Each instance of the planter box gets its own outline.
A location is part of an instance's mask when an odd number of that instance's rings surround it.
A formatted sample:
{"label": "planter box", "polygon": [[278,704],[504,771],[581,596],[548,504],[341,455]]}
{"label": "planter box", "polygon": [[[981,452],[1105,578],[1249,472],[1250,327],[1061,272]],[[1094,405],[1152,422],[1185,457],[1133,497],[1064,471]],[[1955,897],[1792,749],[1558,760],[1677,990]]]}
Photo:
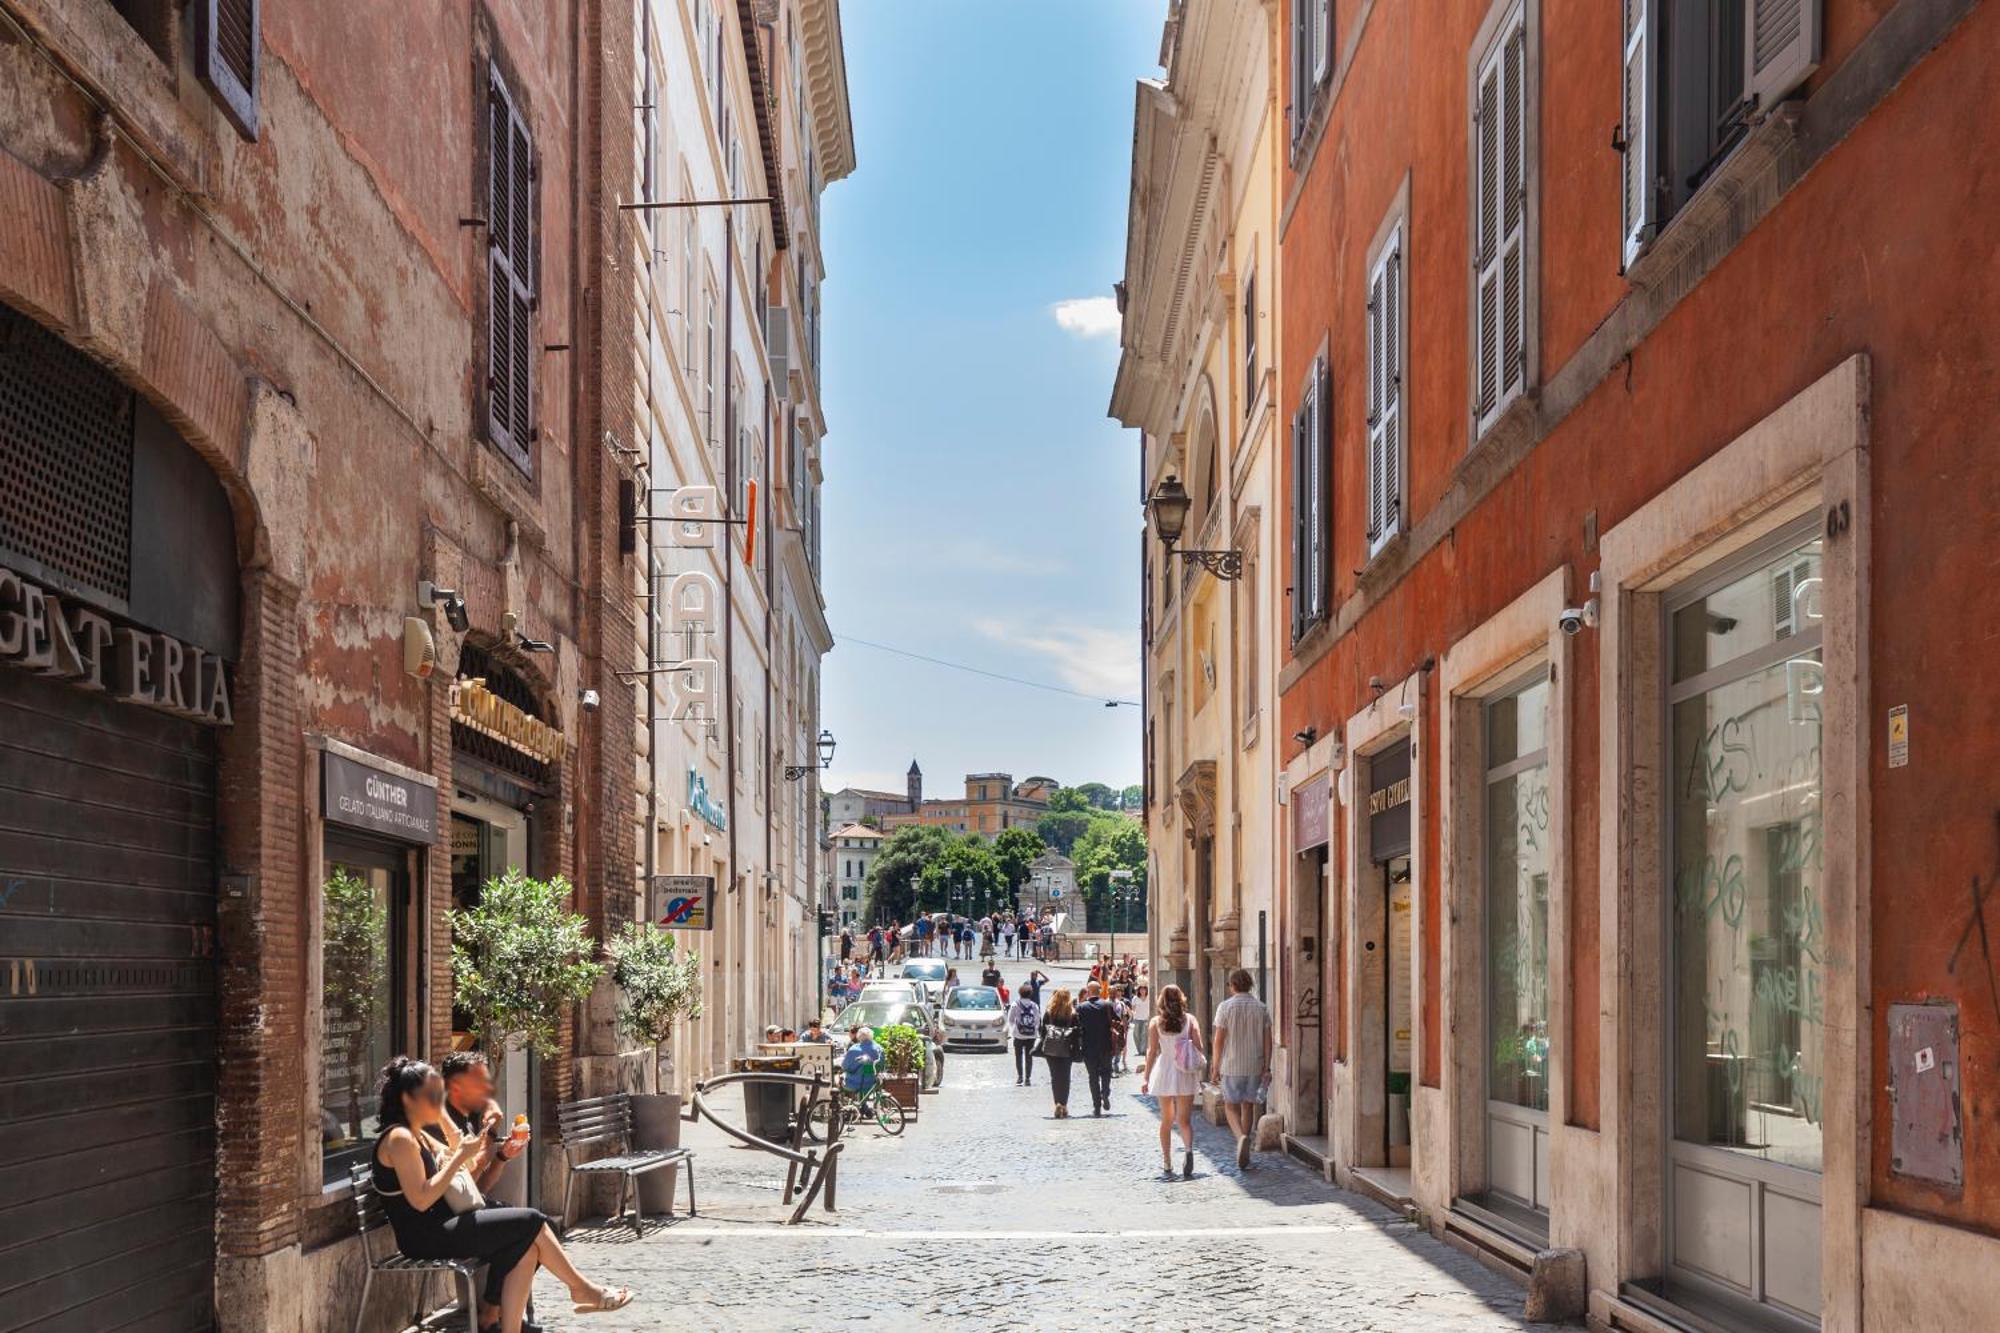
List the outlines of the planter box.
{"label": "planter box", "polygon": [[[638,1149],[671,1149],[680,1147],[681,1121],[681,1098],[676,1094],[633,1094],[631,1098],[632,1146]],[[642,1215],[673,1215],[678,1165],[671,1165],[637,1177],[637,1206]]]}
{"label": "planter box", "polygon": [[903,1106],[913,1120],[919,1114],[921,1077],[917,1075],[901,1076],[889,1075],[882,1079],[884,1089],[896,1102]]}

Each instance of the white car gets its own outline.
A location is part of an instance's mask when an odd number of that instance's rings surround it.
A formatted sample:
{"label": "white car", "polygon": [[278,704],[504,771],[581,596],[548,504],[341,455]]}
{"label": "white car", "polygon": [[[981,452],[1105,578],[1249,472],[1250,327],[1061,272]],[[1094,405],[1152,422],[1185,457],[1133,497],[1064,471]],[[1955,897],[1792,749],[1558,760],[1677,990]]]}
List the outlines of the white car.
{"label": "white car", "polygon": [[921,982],[896,978],[867,980],[856,999],[880,1001],[899,1000],[920,1003],[930,1003]]}
{"label": "white car", "polygon": [[987,986],[956,986],[944,997],[941,1018],[945,1046],[985,1047],[1004,1051],[1007,1044],[1006,1014],[997,989]]}
{"label": "white car", "polygon": [[949,966],[946,960],[941,958],[917,958],[906,960],[901,966],[899,974],[900,978],[920,983],[924,990],[924,997],[929,1003],[936,1004],[942,1000]]}

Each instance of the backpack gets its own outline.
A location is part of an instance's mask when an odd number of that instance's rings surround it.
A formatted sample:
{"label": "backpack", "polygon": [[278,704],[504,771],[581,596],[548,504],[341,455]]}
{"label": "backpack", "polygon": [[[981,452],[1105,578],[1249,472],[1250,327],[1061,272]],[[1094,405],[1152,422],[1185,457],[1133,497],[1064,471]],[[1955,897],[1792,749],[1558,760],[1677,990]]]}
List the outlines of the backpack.
{"label": "backpack", "polygon": [[1018,1007],[1014,1021],[1014,1032],[1017,1037],[1024,1040],[1032,1040],[1038,1035],[1040,1013],[1038,1003],[1024,996],[1017,1001]]}

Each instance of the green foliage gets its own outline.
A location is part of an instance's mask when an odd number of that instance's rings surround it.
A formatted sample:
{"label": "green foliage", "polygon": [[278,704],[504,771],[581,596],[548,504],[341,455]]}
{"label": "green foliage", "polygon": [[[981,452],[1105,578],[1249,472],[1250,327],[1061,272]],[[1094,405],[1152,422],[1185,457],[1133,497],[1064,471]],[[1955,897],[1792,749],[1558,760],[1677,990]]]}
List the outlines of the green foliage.
{"label": "green foliage", "polygon": [[863,920],[871,921],[908,921],[917,910],[919,881],[924,871],[955,839],[955,835],[943,828],[931,826],[910,826],[898,830],[888,838],[870,868],[865,884]]}
{"label": "green foliage", "polygon": [[1093,818],[1093,812],[1081,809],[1052,811],[1043,815],[1037,823],[1035,830],[1047,846],[1065,855],[1070,855],[1075,844],[1089,828]]}
{"label": "green foliage", "polygon": [[1048,806],[1049,811],[1053,813],[1076,813],[1085,812],[1092,808],[1089,800],[1079,788],[1059,787],[1051,796]]}
{"label": "green foliage", "polygon": [[453,981],[457,1005],[469,1014],[479,1047],[493,1055],[510,1046],[524,1046],[546,1057],[559,1049],[558,1024],[564,1005],[583,1001],[605,969],[593,960],[594,947],[585,918],[568,910],[572,888],[560,875],[546,881],[533,879],[516,866],[488,881],[475,908],[451,911]]}
{"label": "green foliage", "polygon": [[1119,793],[1102,782],[1088,782],[1079,785],[1075,790],[1085,801],[1090,808],[1109,811],[1118,809]]}
{"label": "green foliage", "polygon": [[924,911],[956,911],[961,914],[977,916],[1007,902],[1009,887],[992,845],[978,835],[971,833],[948,843],[922,870],[919,880],[919,903]]}
{"label": "green foliage", "polygon": [[1121,808],[1130,811],[1136,811],[1142,809],[1144,802],[1144,787],[1140,784],[1134,784],[1124,788],[1121,794]]}
{"label": "green foliage", "polygon": [[674,936],[648,922],[628,922],[607,946],[611,978],[625,995],[618,1019],[618,1031],[627,1038],[653,1046],[657,1065],[677,1021],[699,1018],[702,1013],[700,956],[692,950],[679,957]]}
{"label": "green foliage", "polygon": [[[1078,883],[1089,910],[1089,918],[1094,928],[1105,929],[1115,924],[1119,929],[1131,929],[1134,918],[1143,920],[1143,908],[1135,906],[1144,902],[1147,848],[1143,828],[1137,821],[1118,814],[1095,819],[1077,843],[1073,853]],[[1132,881],[1120,889],[1130,904],[1119,909],[1114,920],[1111,872],[1117,868],[1134,872]]]}
{"label": "green foliage", "polygon": [[1000,832],[994,841],[993,852],[1009,892],[1015,891],[1027,879],[1031,863],[1047,850],[1047,845],[1038,833],[1032,829],[1023,827],[1011,827]]}
{"label": "green foliage", "polygon": [[349,1078],[348,1126],[361,1125],[360,1090],[367,1080],[364,1065],[373,1009],[387,988],[389,922],[387,904],[378,898],[372,885],[337,864],[323,885],[323,997],[328,1027],[344,1035],[338,1057],[342,1071],[360,1071],[361,1077]]}
{"label": "green foliage", "polygon": [[890,1024],[874,1030],[875,1040],[882,1048],[888,1072],[899,1077],[921,1074],[926,1066],[927,1055],[926,1044],[920,1032],[913,1026],[906,1024]]}

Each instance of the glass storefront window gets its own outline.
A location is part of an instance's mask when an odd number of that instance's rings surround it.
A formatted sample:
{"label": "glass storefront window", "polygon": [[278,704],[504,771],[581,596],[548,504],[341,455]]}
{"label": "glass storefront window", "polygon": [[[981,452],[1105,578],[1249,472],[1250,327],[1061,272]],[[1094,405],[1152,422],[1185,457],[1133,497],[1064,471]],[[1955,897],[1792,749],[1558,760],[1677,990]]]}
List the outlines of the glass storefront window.
{"label": "glass storefront window", "polygon": [[405,1036],[401,995],[407,874],[399,854],[344,853],[329,847],[321,891],[322,945],[321,1119],[324,1177],[329,1183],[344,1180],[349,1163],[364,1160],[378,1131],[376,1075],[401,1048]]}
{"label": "glass storefront window", "polygon": [[1816,1172],[1822,1161],[1822,1027],[1825,1000],[1821,879],[1820,541],[1796,543],[1671,608],[1671,884],[1673,1123],[1677,1139]]}
{"label": "glass storefront window", "polygon": [[1493,701],[1486,709],[1486,927],[1487,941],[1488,1093],[1489,1099],[1541,1112],[1548,1108],[1548,894],[1551,852],[1547,736],[1549,686],[1545,673],[1535,680]]}

